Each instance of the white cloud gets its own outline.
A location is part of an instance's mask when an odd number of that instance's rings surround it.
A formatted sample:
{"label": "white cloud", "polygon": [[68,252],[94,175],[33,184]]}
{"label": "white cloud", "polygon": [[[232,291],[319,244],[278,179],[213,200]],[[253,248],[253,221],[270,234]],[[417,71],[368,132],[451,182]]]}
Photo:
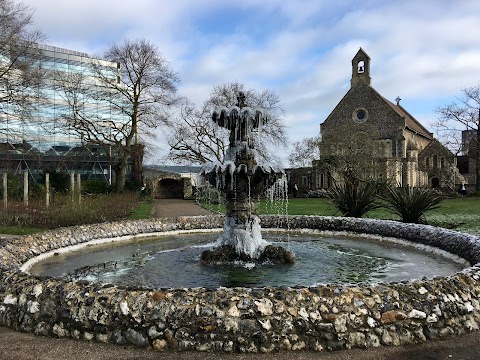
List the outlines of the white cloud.
{"label": "white cloud", "polygon": [[478,84],[480,69],[480,51],[477,46],[480,35],[480,1],[416,0],[392,1],[377,0],[336,2],[325,0],[277,0],[226,2],[222,0],[172,1],[139,0],[135,1],[91,0],[76,1],[24,0],[36,9],[35,18],[36,25],[49,36],[49,44],[98,54],[112,42],[119,42],[128,37],[145,37],[156,43],[182,79],[181,92],[197,103],[203,101],[215,84],[235,80],[260,89],[271,88],[279,94],[286,111],[286,125],[293,141],[312,135],[349,88],[351,61],[359,47],[363,47],[372,59],[371,65],[372,85],[383,95],[392,100],[398,95],[408,101],[429,104],[419,110],[419,119],[434,119],[432,104],[439,100],[438,105],[458,94],[461,88]]}

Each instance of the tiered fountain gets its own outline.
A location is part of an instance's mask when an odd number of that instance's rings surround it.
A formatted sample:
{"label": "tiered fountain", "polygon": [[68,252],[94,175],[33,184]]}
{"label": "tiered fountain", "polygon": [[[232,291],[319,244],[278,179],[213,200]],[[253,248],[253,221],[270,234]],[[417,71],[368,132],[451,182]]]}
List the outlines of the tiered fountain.
{"label": "tiered fountain", "polygon": [[274,169],[271,165],[261,164],[253,143],[253,132],[261,133],[262,126],[268,121],[268,114],[262,110],[248,108],[245,103],[245,96],[241,91],[237,97],[237,105],[230,108],[222,108],[214,111],[212,119],[216,124],[230,131],[229,144],[224,162],[210,164],[202,170],[202,174],[210,184],[225,194],[226,206],[226,213],[224,231],[218,239],[216,248],[205,251],[202,255],[202,262],[208,264],[238,260],[279,263],[293,263],[295,259],[292,253],[279,246],[274,246],[262,239],[260,224],[254,199],[261,195],[278,180],[284,175],[283,171]]}

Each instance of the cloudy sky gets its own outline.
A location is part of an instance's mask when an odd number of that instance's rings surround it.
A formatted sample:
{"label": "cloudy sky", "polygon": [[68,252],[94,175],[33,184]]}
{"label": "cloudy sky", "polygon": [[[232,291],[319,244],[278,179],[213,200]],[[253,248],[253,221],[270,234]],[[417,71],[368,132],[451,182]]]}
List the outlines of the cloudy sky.
{"label": "cloudy sky", "polygon": [[318,134],[319,127],[348,89],[351,75],[351,60],[361,46],[371,57],[372,86],[391,101],[400,96],[404,107],[433,132],[431,125],[436,117],[434,108],[453,101],[462,88],[477,85],[480,81],[480,0],[340,0],[336,1],[326,0],[126,0],[21,0],[35,9],[34,22],[48,37],[47,44],[99,55],[111,44],[142,37],[155,42],[182,80],[180,92],[200,105],[214,85],[235,80],[255,89],[272,89],[277,93],[286,112],[285,121],[290,141],[295,141]]}

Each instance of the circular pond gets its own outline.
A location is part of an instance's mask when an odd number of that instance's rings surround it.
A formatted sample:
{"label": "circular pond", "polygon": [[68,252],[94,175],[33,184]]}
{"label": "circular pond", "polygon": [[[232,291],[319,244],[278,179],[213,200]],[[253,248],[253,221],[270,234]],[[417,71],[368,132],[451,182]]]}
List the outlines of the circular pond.
{"label": "circular pond", "polygon": [[[262,287],[257,283],[248,287],[183,288],[146,287],[137,282],[132,287],[42,276],[29,272],[39,259],[50,257],[61,264],[57,275],[97,263],[105,274],[111,262],[137,261],[137,269],[153,263],[156,253],[165,257],[152,268],[158,273],[151,278],[167,278],[159,271],[168,257],[176,274],[187,274],[187,269],[174,258],[190,251],[189,247],[205,246],[218,236],[212,232],[222,226],[224,217],[184,217],[98,224],[64,229],[28,236],[0,244],[0,325],[40,335],[102,341],[121,345],[132,344],[141,347],[152,347],[157,350],[245,352],[275,352],[289,350],[311,350],[316,351],[414,344],[478,330],[480,325],[480,239],[476,236],[430,226],[367,219],[303,216],[261,218],[263,229],[290,229],[290,242],[286,244],[300,256],[300,252],[292,248],[297,243],[302,246],[309,244],[330,248],[337,255],[345,255],[347,265],[356,257],[368,259],[381,257],[368,251],[359,256],[360,249],[349,240],[349,236],[401,239],[407,243],[446,251],[467,260],[470,266],[460,271],[439,272],[429,260],[424,263],[406,253],[403,245],[384,241],[378,243],[385,255],[376,268],[366,272],[376,275],[369,281],[380,284],[360,283],[352,284],[351,274],[347,273],[346,283],[296,287],[282,285]],[[162,237],[161,241],[146,241],[147,237],[160,233],[209,231],[213,238],[202,240],[196,236],[187,236],[184,240]],[[392,274],[404,272],[408,262],[422,265],[423,270],[405,277],[412,280],[392,281],[382,270],[392,268]],[[338,236],[330,239],[301,240],[291,231],[310,234],[317,231]],[[326,273],[326,260],[318,258],[306,247],[305,253],[314,257],[313,274]],[[114,249],[105,243],[120,243],[134,237],[143,238],[140,250],[136,242]],[[61,258],[75,247],[83,247],[85,251],[70,258]],[[294,274],[302,263],[299,259],[289,270]],[[404,263],[394,263],[397,258],[404,259]],[[371,244],[362,239],[360,246]],[[315,277],[309,284],[321,282]],[[101,248],[90,245],[104,243]]]}
{"label": "circular pond", "polygon": [[57,277],[62,276],[73,279],[135,287],[142,286],[151,288],[242,287],[295,286],[310,286],[329,283],[344,284],[373,283],[399,281],[452,275],[468,265],[464,262],[438,253],[427,252],[405,242],[359,237],[328,237],[313,233],[291,232],[288,236],[284,233],[268,232],[264,234],[264,238],[272,243],[286,247],[296,255],[296,263],[287,265],[240,263],[205,266],[200,263],[201,252],[213,245],[218,233],[204,233],[165,235],[155,238],[91,246],[79,250],[57,255],[37,263],[29,270],[34,273]]}

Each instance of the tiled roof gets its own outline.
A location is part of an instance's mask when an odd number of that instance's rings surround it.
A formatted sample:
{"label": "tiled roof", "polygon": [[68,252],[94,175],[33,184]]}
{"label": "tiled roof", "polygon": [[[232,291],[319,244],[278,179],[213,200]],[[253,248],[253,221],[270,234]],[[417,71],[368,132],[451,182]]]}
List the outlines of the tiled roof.
{"label": "tiled roof", "polygon": [[401,106],[393,104],[392,102],[385,98],[383,98],[390,107],[394,110],[401,116],[405,118],[405,123],[406,127],[415,132],[429,139],[433,139],[433,134],[430,132],[407,111]]}

